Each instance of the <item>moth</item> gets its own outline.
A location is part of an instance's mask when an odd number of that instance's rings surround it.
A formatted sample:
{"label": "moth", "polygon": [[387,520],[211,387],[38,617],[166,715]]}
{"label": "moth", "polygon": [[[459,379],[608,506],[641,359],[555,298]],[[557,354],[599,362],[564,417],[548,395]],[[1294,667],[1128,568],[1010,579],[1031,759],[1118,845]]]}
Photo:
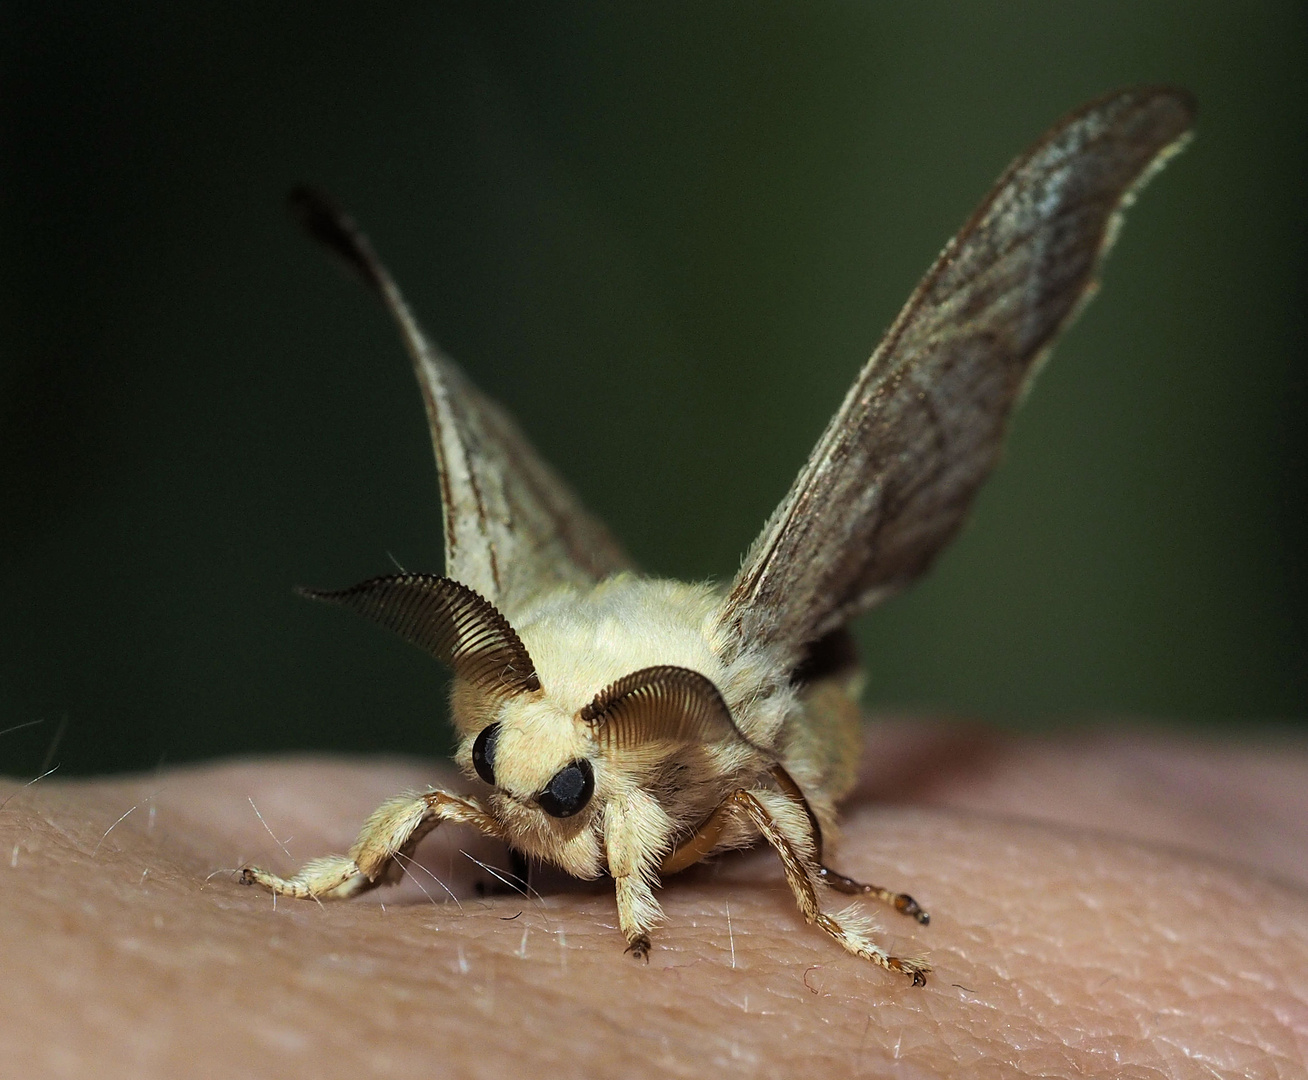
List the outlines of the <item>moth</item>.
{"label": "moth", "polygon": [[827,890],[877,899],[926,925],[929,916],[910,895],[851,879],[827,866],[824,838],[833,834],[837,802],[853,786],[860,744],[860,671],[848,623],[921,576],[960,528],[980,485],[996,464],[1008,419],[1056,339],[1094,291],[1096,274],[1138,189],[1186,140],[1195,106],[1187,91],[1139,86],[1099,98],[1060,121],[1011,165],[928,271],[862,370],[792,486],[725,587],[658,579],[638,572],[609,533],[533,450],[513,420],[431,343],[365,236],[327,196],[302,188],[291,199],[308,231],[348,264],[388,307],[412,359],[431,428],[443,506],[445,575],[406,573],[377,577],[345,590],[303,592],[362,614],[449,665],[458,766],[484,785],[474,796],[438,790],[400,794],[373,812],[348,853],[313,860],[288,879],[248,865],[241,880],[293,898],[346,898],[397,880],[416,844],[442,821],[469,825],[582,879],[611,875],[626,952],[646,960],[662,913],[654,892],[663,879],[718,853],[765,841],[777,852],[801,915],[850,952],[925,985],[928,963],[887,953],[854,913],[829,914],[822,903]]}

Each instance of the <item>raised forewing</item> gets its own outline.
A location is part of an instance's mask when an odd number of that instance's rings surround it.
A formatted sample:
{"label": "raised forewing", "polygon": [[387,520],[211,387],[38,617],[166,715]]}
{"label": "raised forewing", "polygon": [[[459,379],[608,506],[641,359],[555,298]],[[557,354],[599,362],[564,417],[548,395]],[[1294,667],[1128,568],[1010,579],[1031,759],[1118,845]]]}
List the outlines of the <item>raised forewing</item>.
{"label": "raised forewing", "polygon": [[1090,294],[1097,268],[1115,237],[1121,211],[1144,181],[1183,141],[1194,117],[1193,100],[1181,89],[1146,87],[1121,91],[1085,106],[1059,123],[1009,167],[963,229],[950,241],[877,347],[793,485],[751,548],[724,604],[719,623],[729,650],[755,642],[779,647],[797,662],[805,645],[896,592],[923,573],[960,527],[979,487],[996,463],[1008,416],[1058,334]]}
{"label": "raised forewing", "polygon": [[439,476],[445,535],[446,576],[467,586],[510,614],[521,601],[562,584],[588,584],[631,565],[606,528],[586,511],[568,487],[538,455],[506,412],[477,390],[459,368],[428,340],[391,277],[353,221],[326,194],[302,187],[291,194],[292,206],[309,232],[343,259],[380,297],[396,321],[413,363],[426,407]]}

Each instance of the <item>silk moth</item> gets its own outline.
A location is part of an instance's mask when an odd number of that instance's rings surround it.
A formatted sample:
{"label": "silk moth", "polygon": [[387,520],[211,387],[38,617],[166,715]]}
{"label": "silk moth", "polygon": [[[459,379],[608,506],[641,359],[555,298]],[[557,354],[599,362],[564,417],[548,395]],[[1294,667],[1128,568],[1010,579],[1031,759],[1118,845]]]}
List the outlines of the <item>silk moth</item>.
{"label": "silk moth", "polygon": [[654,892],[664,878],[718,853],[766,840],[777,852],[802,916],[850,952],[923,984],[930,967],[923,959],[890,955],[851,916],[832,916],[822,908],[825,890],[875,898],[926,924],[929,915],[907,894],[855,881],[827,867],[823,839],[855,777],[859,745],[859,666],[847,628],[850,621],[917,579],[958,531],[982,482],[995,466],[1009,416],[1059,335],[1093,292],[1096,274],[1138,189],[1186,140],[1195,110],[1189,93],[1167,87],[1139,87],[1094,100],[1059,122],[1010,166],[926,274],[860,373],[798,477],[748,552],[734,580],[720,588],[641,575],[605,528],[535,453],[515,423],[430,342],[366,237],[327,196],[302,188],[291,197],[303,223],[378,295],[398,324],[421,387],[435,451],[444,515],[445,575],[406,573],[374,578],[342,591],[305,591],[376,621],[452,667],[456,762],[483,787],[473,796],[437,790],[397,795],[371,815],[348,854],[315,859],[288,879],[250,865],[241,878],[283,895],[319,899],[348,897],[399,879],[409,852],[442,821],[470,825],[579,878],[612,877],[627,952],[645,959],[661,912]]}

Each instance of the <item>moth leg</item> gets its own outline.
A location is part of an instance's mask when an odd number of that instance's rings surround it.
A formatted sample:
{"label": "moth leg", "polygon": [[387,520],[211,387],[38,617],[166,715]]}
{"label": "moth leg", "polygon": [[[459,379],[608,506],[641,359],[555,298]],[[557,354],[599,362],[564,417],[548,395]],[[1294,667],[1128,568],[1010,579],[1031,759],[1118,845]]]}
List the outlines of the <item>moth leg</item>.
{"label": "moth leg", "polygon": [[386,800],[368,819],[348,853],[313,859],[288,879],[251,865],[242,869],[240,879],[243,884],[257,884],[274,893],[302,899],[345,899],[403,878],[404,865],[418,843],[442,821],[469,824],[497,837],[501,834],[498,823],[475,799],[438,791],[419,794],[409,793]]}
{"label": "moth leg", "polygon": [[873,962],[889,970],[911,976],[914,986],[924,986],[930,967],[923,959],[894,957],[869,940],[859,927],[841,922],[820,910],[814,877],[807,860],[760,799],[759,793],[739,789],[728,798],[753,824],[778,853],[789,885],[802,915],[809,924],[815,924],[851,953]]}
{"label": "moth leg", "polygon": [[728,800],[716,808],[713,812],[693,833],[665,858],[660,868],[661,874],[677,873],[701,861],[714,851],[732,819],[736,817],[738,810],[734,803]]}
{"label": "moth leg", "polygon": [[616,897],[620,927],[628,943],[625,952],[647,963],[651,946],[650,932],[661,919],[662,912],[650,886],[639,874],[627,874],[615,878]]}
{"label": "moth leg", "polygon": [[859,882],[820,864],[816,872],[817,879],[841,894],[870,896],[893,907],[896,911],[914,918],[920,925],[928,925],[930,921],[930,914],[920,906],[910,894],[896,892],[876,885]]}
{"label": "moth leg", "polygon": [[776,764],[770,771],[781,790],[789,797],[800,804],[805,811],[811,827],[817,867],[815,877],[838,892],[848,895],[859,895],[870,896],[893,907],[899,912],[914,918],[922,925],[929,925],[930,915],[910,895],[893,891],[880,886],[861,883],[835,871],[823,864],[823,839],[820,824],[798,785],[782,766]]}
{"label": "moth leg", "polygon": [[662,910],[652,891],[657,879],[657,854],[663,837],[669,836],[672,826],[663,808],[646,792],[636,790],[608,802],[604,812],[604,838],[609,872],[614,879],[619,926],[628,943],[625,951],[638,960],[647,961],[651,947],[650,932],[662,921]]}

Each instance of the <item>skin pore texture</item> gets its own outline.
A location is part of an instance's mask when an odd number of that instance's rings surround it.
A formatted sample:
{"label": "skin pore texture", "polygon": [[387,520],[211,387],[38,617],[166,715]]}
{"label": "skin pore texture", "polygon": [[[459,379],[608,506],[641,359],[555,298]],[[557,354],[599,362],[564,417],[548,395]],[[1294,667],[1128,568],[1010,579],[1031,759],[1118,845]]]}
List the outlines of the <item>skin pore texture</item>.
{"label": "skin pore texture", "polygon": [[404,788],[470,786],[446,765],[405,760],[300,758],[229,762],[121,779],[0,783],[0,1058],[10,1076],[498,1076],[1304,1077],[1308,1043],[1308,749],[1300,741],[1210,742],[1108,731],[1027,739],[921,722],[883,720],[871,725],[859,787],[843,806],[843,832],[829,862],[841,872],[913,893],[932,914],[929,927],[868,904],[886,943],[930,958],[936,969],[924,989],[847,954],[798,916],[774,854],[764,849],[724,857],[668,880],[658,894],[667,912],[647,965],[622,954],[611,882],[575,883],[532,871],[540,895],[478,895],[507,860],[498,844],[466,828],[442,826],[418,848],[420,865],[401,886],[333,905],[282,899],[236,885],[234,869],[250,858],[287,871],[309,856],[343,849],[376,803]]}

